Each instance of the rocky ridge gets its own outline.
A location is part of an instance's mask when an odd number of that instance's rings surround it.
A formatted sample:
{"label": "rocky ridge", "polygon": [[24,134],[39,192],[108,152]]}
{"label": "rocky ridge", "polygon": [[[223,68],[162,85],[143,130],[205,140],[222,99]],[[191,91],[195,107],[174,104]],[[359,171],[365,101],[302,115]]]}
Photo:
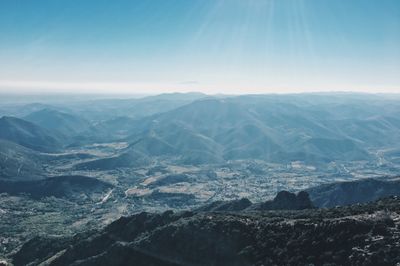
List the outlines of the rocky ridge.
{"label": "rocky ridge", "polygon": [[188,211],[176,213],[170,211],[154,214],[144,212],[128,217],[122,217],[102,230],[83,233],[70,238],[35,238],[25,244],[14,257],[15,265],[75,265],[306,265],[310,264],[317,265],[395,265],[400,259],[400,197],[390,197],[371,203],[328,209],[279,210],[213,211]]}

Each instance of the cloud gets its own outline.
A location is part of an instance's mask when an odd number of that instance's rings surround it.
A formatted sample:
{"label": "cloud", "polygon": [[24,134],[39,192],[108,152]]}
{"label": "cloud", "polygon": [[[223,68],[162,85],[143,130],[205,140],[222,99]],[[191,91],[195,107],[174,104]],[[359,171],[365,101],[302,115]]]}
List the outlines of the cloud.
{"label": "cloud", "polygon": [[194,81],[183,81],[178,83],[178,84],[183,85],[196,85],[201,84],[197,81],[193,80]]}

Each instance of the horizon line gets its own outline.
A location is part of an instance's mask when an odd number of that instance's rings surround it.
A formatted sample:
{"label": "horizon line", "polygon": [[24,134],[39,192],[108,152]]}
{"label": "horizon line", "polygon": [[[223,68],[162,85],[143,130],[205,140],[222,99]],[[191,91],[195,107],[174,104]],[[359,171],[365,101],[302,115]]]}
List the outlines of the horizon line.
{"label": "horizon line", "polygon": [[154,95],[166,93],[185,93],[196,92],[211,95],[216,95],[220,94],[225,95],[262,94],[287,94],[310,93],[358,93],[381,94],[400,94],[400,86],[358,85],[360,86],[335,84],[329,85],[315,85],[305,86],[304,84],[297,87],[284,85],[273,85],[265,86],[259,85],[254,85],[249,82],[250,85],[240,84],[235,86],[227,84],[223,85],[213,84],[208,84],[180,82],[159,83],[143,82],[66,82],[44,81],[28,81],[0,80],[0,94],[30,94],[34,95],[41,94],[89,94],[108,95],[112,94],[119,95],[132,95],[143,94]]}

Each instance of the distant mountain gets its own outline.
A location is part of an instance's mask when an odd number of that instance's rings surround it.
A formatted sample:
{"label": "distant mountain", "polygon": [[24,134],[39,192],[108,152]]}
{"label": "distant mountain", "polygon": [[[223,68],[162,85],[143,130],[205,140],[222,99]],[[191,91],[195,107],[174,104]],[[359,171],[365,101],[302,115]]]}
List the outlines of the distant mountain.
{"label": "distant mountain", "polygon": [[15,117],[22,118],[32,113],[45,109],[50,109],[65,110],[65,108],[58,106],[57,107],[49,104],[46,104],[37,102],[27,103],[22,102],[20,103],[19,102],[12,104],[13,103],[6,104],[2,106],[2,110],[0,110],[0,116],[11,116]]}
{"label": "distant mountain", "polygon": [[370,157],[367,151],[361,147],[361,145],[349,139],[338,139],[316,138],[312,138],[302,143],[298,148],[300,152],[304,152],[309,155],[314,156],[319,156],[323,155],[327,161],[332,160],[340,160],[344,158],[348,160],[366,160],[370,158]]}
{"label": "distant mountain", "polygon": [[259,159],[274,162],[288,162],[297,160],[316,163],[321,162],[357,160],[371,160],[375,155],[370,153],[368,149],[381,145],[380,147],[391,147],[398,144],[400,140],[400,125],[392,113],[392,109],[386,110],[384,106],[378,114],[385,115],[385,119],[379,121],[385,124],[375,126],[372,131],[371,124],[375,118],[366,107],[360,107],[356,114],[356,119],[351,118],[351,114],[341,110],[342,114],[335,113],[331,106],[314,105],[295,98],[284,99],[284,97],[276,99],[269,97],[261,96],[257,98],[249,96],[226,98],[207,98],[198,100],[170,111],[143,118],[139,120],[131,121],[131,136],[127,139],[132,143],[138,143],[143,140],[150,138],[164,147],[168,147],[165,154],[160,149],[157,154],[138,148],[147,155],[160,155],[175,154],[181,156],[181,162],[190,164],[213,163],[219,163],[227,160],[242,159]]}
{"label": "distant mountain", "polygon": [[28,115],[23,118],[24,120],[29,121],[33,123],[49,130],[54,131],[65,136],[70,137],[75,136],[79,134],[89,130],[90,126],[91,126],[89,122],[84,119],[74,115],[59,111],[50,109],[43,109],[32,113]]}
{"label": "distant mountain", "polygon": [[[50,106],[38,104],[26,105],[28,110],[35,110],[25,118],[40,126],[64,136],[74,136],[73,140],[69,140],[66,144],[76,147],[96,142],[128,141],[137,151],[147,156],[170,156],[185,164],[198,164],[221,163],[229,160],[246,159],[258,159],[272,162],[285,163],[293,161],[302,161],[315,164],[334,161],[377,160],[383,156],[371,150],[400,148],[400,110],[398,100],[382,96],[375,96],[360,94],[343,94],[339,93],[321,94],[261,95],[226,96],[212,97],[197,93],[179,94],[172,93],[141,98],[121,99],[109,99],[69,102],[59,106]],[[1,106],[3,110],[9,107]]]}
{"label": "distant mountain", "polygon": [[400,196],[400,178],[392,180],[366,179],[322,185],[307,190],[314,204],[319,207],[329,207],[349,205],[352,204],[369,202],[374,201],[380,198],[391,196]]}
{"label": "distant mountain", "polygon": [[132,126],[135,122],[135,119],[129,117],[125,115],[123,116],[119,116],[102,121],[98,122],[93,125],[93,130],[95,134],[96,135],[104,138],[105,139],[111,140],[116,139],[122,139],[126,137],[131,134]]}
{"label": "distant mountain", "polygon": [[26,180],[39,179],[43,178],[44,166],[46,160],[45,156],[41,155],[34,151],[19,145],[15,143],[3,140],[0,140],[0,180],[13,180],[11,181]]}
{"label": "distant mountain", "polygon": [[61,198],[74,199],[84,199],[94,200],[95,198],[99,199],[108,189],[112,188],[112,185],[94,178],[82,176],[57,176],[40,180],[11,182],[7,181],[0,181],[0,193],[7,193],[13,195],[17,195],[22,193],[26,194],[35,199],[52,196]]}
{"label": "distant mountain", "polygon": [[139,99],[142,102],[149,102],[165,100],[166,101],[176,101],[189,102],[197,100],[203,98],[209,97],[209,96],[203,93],[199,92],[192,92],[182,93],[176,92],[174,93],[165,93],[152,96],[149,96]]}
{"label": "distant mountain", "polygon": [[17,118],[13,117],[9,117],[3,116],[0,120],[0,139],[7,140],[37,151],[46,152],[53,152],[61,148],[61,143],[58,136],[52,132],[48,130],[30,122]]}
{"label": "distant mountain", "polygon": [[[137,127],[132,130],[138,132],[157,138],[175,149],[176,153],[182,156],[182,161],[195,164],[200,163],[216,163],[221,162],[227,159],[250,157],[260,158],[269,155],[271,150],[278,148],[269,133],[268,129],[258,124],[252,127],[252,124],[256,123],[249,113],[234,104],[216,99],[211,99],[207,100],[200,100],[171,111],[154,116],[138,121]],[[137,132],[132,138],[134,140],[138,134]]]}
{"label": "distant mountain", "polygon": [[163,94],[139,98],[115,99],[106,99],[81,102],[68,105],[68,108],[74,111],[74,113],[79,114],[81,117],[91,121],[96,121],[101,123],[108,120],[112,120],[118,117],[125,117],[137,119],[152,115],[169,111],[192,102],[199,99],[207,97],[207,95],[200,93],[171,93],[169,94]]}

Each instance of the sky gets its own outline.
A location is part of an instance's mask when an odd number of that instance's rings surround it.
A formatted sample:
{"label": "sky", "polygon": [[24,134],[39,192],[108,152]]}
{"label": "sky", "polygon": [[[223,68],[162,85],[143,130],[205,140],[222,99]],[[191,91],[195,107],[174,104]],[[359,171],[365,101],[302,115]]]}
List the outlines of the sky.
{"label": "sky", "polygon": [[329,91],[344,91],[400,93],[400,1],[396,0],[142,0],[34,0],[0,0],[0,92],[33,93],[73,92],[100,93],[150,93],[200,91],[206,93],[275,93]]}

